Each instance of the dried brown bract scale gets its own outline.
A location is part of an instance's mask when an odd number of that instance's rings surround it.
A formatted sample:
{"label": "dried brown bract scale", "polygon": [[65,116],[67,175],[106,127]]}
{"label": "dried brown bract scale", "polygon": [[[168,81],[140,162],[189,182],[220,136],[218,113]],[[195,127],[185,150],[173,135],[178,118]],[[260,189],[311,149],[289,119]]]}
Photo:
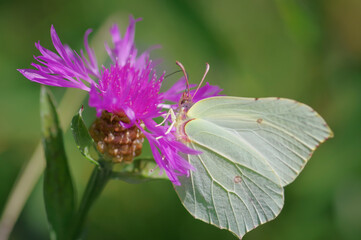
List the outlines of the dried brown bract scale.
{"label": "dried brown bract scale", "polygon": [[[137,156],[141,155],[142,146],[144,139],[144,135],[139,128],[135,125],[127,129],[123,128],[119,123],[121,121],[125,123],[129,123],[130,122],[127,116],[123,114],[116,115],[103,110],[101,117],[96,119],[90,128],[90,133],[96,144],[98,151],[110,158],[111,158],[113,162],[125,162],[129,163]],[[144,127],[143,122],[140,126]]]}

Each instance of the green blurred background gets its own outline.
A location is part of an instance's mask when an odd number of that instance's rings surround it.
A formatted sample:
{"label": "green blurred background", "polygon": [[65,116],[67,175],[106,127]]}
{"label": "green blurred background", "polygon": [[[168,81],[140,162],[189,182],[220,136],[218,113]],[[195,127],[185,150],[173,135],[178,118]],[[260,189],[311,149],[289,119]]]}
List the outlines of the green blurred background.
{"label": "green blurred background", "polygon": [[[259,0],[219,1],[215,0],[187,1],[174,0],[128,1],[119,0],[107,1],[89,0],[69,1],[39,1],[15,0],[0,2],[0,165],[0,206],[1,212],[17,176],[32,154],[40,138],[39,95],[39,85],[29,81],[16,71],[17,68],[29,68],[34,54],[38,54],[33,44],[40,39],[43,46],[53,49],[50,39],[50,25],[54,24],[62,41],[77,50],[82,48],[83,34],[87,28],[100,29],[104,24],[108,27],[113,22],[119,22],[123,31],[127,25],[129,13],[144,20],[137,24],[136,42],[139,49],[144,50],[153,44],[161,44],[163,48],[152,53],[153,58],[163,58],[163,63],[158,67],[170,73],[178,69],[174,63],[177,59],[185,65],[193,83],[198,83],[203,73],[206,61],[212,66],[207,80],[222,87],[226,95],[253,97],[277,96],[291,98],[310,105],[324,117],[334,131],[336,137],[328,141],[319,148],[296,181],[285,189],[286,202],[283,210],[277,219],[248,233],[244,239],[361,239],[361,27],[361,1],[357,0]],[[152,182],[134,186],[112,180],[89,214],[86,239],[236,239],[232,234],[193,219],[183,207],[169,182]],[[42,196],[42,183],[40,179],[15,227],[10,239],[48,239],[46,218]],[[93,166],[78,153],[71,135],[68,130],[65,135],[66,148],[79,196],[83,190]],[[60,103],[64,89],[51,88]],[[164,85],[169,86],[181,76],[171,76]],[[94,116],[92,110],[86,109],[89,123]],[[98,55],[105,53],[102,45],[96,47]],[[107,32],[100,37],[108,37]]]}

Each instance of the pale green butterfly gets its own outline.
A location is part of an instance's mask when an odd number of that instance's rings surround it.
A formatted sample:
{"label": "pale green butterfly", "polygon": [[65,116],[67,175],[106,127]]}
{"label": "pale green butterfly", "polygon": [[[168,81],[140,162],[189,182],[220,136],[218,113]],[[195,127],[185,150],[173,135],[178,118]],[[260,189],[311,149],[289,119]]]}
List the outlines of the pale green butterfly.
{"label": "pale green butterfly", "polygon": [[[185,208],[196,218],[221,228],[229,230],[240,238],[246,233],[260,225],[273,219],[279,214],[284,204],[284,187],[293,181],[302,170],[320,143],[333,136],[332,131],[321,116],[308,106],[294,100],[278,98],[247,98],[222,96],[206,98],[194,104],[188,90],[181,99],[176,115],[172,114],[179,139],[183,140],[190,147],[203,153],[198,155],[187,155],[186,157],[196,170],[188,176],[180,177],[181,186],[174,186]],[[189,87],[187,76],[183,66],[177,62],[183,71]],[[209,68],[207,63],[207,70],[203,77],[202,82]]]}

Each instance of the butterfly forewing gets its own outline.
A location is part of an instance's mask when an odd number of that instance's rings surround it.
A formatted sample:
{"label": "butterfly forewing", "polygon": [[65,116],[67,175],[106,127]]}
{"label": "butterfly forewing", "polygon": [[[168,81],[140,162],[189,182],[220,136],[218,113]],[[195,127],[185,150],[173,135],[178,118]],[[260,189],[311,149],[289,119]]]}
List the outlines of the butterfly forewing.
{"label": "butterfly forewing", "polygon": [[188,112],[189,119],[201,119],[216,125],[233,133],[248,144],[252,148],[256,149],[259,153],[269,163],[281,180],[283,186],[292,182],[298,175],[318,145],[330,137],[332,137],[332,132],[324,120],[312,109],[306,105],[289,99],[269,98],[258,99],[250,98],[226,97],[213,97],[197,102]]}

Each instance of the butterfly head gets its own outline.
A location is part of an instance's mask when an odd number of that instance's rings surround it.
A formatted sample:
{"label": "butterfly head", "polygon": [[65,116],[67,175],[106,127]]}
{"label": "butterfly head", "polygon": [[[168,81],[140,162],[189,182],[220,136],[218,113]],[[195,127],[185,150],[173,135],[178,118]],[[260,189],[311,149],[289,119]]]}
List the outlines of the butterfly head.
{"label": "butterfly head", "polygon": [[180,67],[184,74],[184,76],[186,80],[186,88],[181,97],[179,103],[179,109],[177,109],[181,112],[186,112],[191,108],[194,103],[193,104],[193,99],[203,82],[209,70],[209,65],[210,64],[206,63],[206,70],[200,83],[192,96],[190,92],[190,87],[188,79],[188,76],[183,65],[180,62],[176,61],[176,64]]}

